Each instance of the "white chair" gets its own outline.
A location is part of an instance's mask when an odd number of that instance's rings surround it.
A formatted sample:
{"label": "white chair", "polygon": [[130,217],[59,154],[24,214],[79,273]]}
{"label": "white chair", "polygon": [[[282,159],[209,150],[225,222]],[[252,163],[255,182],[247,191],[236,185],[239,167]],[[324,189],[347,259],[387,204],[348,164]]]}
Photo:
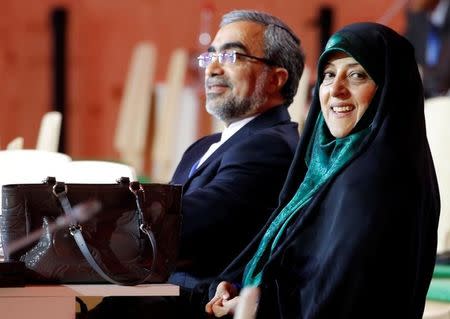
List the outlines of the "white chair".
{"label": "white chair", "polygon": [[297,92],[292,103],[288,108],[292,121],[293,121],[298,123],[298,129],[300,133],[302,132],[308,111],[309,109],[308,100],[310,92],[310,87],[309,83],[310,77],[310,70],[305,66],[302,76],[300,80]]}
{"label": "white chair", "polygon": [[165,85],[159,106],[157,110],[158,111],[156,124],[154,132],[152,155],[152,161],[153,165],[152,172],[152,178],[156,181],[167,182],[172,175],[176,160],[174,154],[176,142],[179,137],[179,126],[188,119],[179,119],[178,116],[181,112],[181,97],[183,90],[188,64],[188,55],[187,50],[179,48],[174,51],[171,56],[167,71]]}
{"label": "white chair", "polygon": [[450,319],[450,303],[433,301],[427,300],[425,306],[424,313],[422,318],[425,319]]}
{"label": "white chair", "polygon": [[52,152],[37,150],[12,150],[0,151],[0,185],[15,183],[39,183],[48,176],[53,176],[57,178],[63,175],[67,164],[71,159],[68,155]]}
{"label": "white chair", "polygon": [[450,249],[450,127],[449,123],[450,119],[450,97],[436,97],[425,100],[425,115],[427,135],[435,167],[439,186],[441,201],[441,209],[438,233],[438,253]]}
{"label": "white chair", "polygon": [[58,151],[60,135],[61,130],[62,114],[56,111],[48,112],[42,118],[38,135],[36,147],[37,150],[53,152],[57,152]]}
{"label": "white chair", "polygon": [[67,183],[115,183],[121,177],[129,177],[131,181],[135,181],[137,178],[134,168],[128,165],[120,163],[105,161],[72,161],[67,163],[65,174],[62,180]]}
{"label": "white chair", "polygon": [[153,91],[153,82],[156,59],[156,49],[151,43],[143,42],[137,45],[133,52],[125,86],[124,94],[122,98],[114,140],[115,149],[119,152],[121,160],[122,161],[132,166],[141,174],[144,168],[144,153],[147,141],[148,131],[148,126],[150,119],[151,98]]}
{"label": "white chair", "polygon": [[[170,135],[164,140],[166,149],[163,154],[166,154],[165,161],[157,161],[156,156],[152,157],[152,165],[151,170],[147,175],[151,177],[154,182],[167,182],[173,173],[184,152],[198,137],[198,129],[200,121],[199,115],[203,110],[195,87],[185,86],[181,92],[178,104],[171,125],[167,129],[171,128],[175,134],[171,136],[172,140],[169,140]],[[167,87],[165,83],[158,83],[155,87],[155,110],[158,117],[162,116],[162,112],[164,97]],[[165,138],[155,126],[154,135],[156,139],[156,134],[160,134],[160,138]],[[170,157],[170,161],[167,161],[167,153]],[[164,158],[160,153],[158,158]],[[166,163],[165,167],[163,163]]]}
{"label": "white chair", "polygon": [[17,137],[12,140],[12,141],[8,143],[6,149],[9,150],[14,150],[23,149],[24,139],[23,137]]}
{"label": "white chair", "polygon": [[[62,177],[65,171],[67,163],[72,159],[68,156],[60,153],[35,150],[8,150],[4,151],[0,151],[0,187],[7,184],[40,183],[49,176],[55,176],[57,179]],[[3,253],[0,244],[0,260],[2,259]],[[1,199],[0,201],[0,216],[1,214]]]}

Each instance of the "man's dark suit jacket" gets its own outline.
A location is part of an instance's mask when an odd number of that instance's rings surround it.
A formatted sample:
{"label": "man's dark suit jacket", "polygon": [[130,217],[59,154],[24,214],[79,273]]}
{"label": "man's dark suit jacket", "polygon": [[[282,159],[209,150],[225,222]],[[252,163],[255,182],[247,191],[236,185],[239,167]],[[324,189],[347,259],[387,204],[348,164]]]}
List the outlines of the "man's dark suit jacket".
{"label": "man's dark suit jacket", "polygon": [[[183,222],[182,226],[181,243],[177,273],[186,273],[194,277],[195,281],[217,276],[236,256],[244,248],[266,221],[268,217],[277,205],[278,196],[288,171],[299,137],[296,123],[291,122],[286,106],[278,106],[258,116],[243,127],[221,146],[189,177],[189,173],[193,165],[199,160],[212,144],[220,140],[220,133],[202,138],[190,146],[185,152],[175,172],[171,183],[184,185],[184,193],[182,203]],[[171,282],[186,286],[184,283],[172,278]]]}

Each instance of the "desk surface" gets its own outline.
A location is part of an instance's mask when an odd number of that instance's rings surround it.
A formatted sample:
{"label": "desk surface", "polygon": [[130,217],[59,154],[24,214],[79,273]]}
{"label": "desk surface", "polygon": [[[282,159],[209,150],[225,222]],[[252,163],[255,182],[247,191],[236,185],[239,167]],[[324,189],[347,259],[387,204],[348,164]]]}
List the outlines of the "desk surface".
{"label": "desk surface", "polygon": [[149,284],[134,286],[123,286],[107,284],[108,285],[50,285],[46,286],[42,285],[37,285],[21,287],[14,287],[0,288],[0,297],[51,297],[74,296],[148,296],[179,296],[179,287],[171,284]]}

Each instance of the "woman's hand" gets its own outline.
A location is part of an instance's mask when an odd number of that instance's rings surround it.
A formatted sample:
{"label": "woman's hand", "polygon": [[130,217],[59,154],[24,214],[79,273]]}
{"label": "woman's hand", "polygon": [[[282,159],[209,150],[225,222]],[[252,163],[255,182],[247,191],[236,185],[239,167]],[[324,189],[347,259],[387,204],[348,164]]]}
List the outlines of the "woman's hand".
{"label": "woman's hand", "polygon": [[256,315],[260,293],[260,289],[257,287],[247,287],[242,289],[238,306],[234,315],[234,319],[255,319]]}
{"label": "woman's hand", "polygon": [[220,283],[217,287],[215,295],[207,304],[205,307],[205,311],[209,314],[213,314],[217,317],[221,317],[230,314],[234,314],[237,305],[240,297],[237,297],[238,292],[236,288],[233,284],[224,281]]}

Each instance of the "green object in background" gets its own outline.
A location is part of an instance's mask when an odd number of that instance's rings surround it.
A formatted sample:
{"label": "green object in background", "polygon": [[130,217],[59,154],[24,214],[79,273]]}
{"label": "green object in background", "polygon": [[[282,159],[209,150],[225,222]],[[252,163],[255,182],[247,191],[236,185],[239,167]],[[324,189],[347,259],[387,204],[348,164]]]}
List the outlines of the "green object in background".
{"label": "green object in background", "polygon": [[433,276],[433,278],[450,278],[450,265],[436,265],[434,269]]}
{"label": "green object in background", "polygon": [[144,175],[140,175],[138,176],[137,177],[138,181],[142,184],[147,183],[151,183],[151,181],[150,177]]}
{"label": "green object in background", "polygon": [[450,302],[450,278],[442,279],[444,278],[433,278],[430,284],[430,286],[427,295],[427,299],[430,300],[449,302]]}
{"label": "green object in background", "polygon": [[450,302],[450,265],[436,265],[433,273],[433,277],[427,294],[427,299],[430,300],[439,301]]}

